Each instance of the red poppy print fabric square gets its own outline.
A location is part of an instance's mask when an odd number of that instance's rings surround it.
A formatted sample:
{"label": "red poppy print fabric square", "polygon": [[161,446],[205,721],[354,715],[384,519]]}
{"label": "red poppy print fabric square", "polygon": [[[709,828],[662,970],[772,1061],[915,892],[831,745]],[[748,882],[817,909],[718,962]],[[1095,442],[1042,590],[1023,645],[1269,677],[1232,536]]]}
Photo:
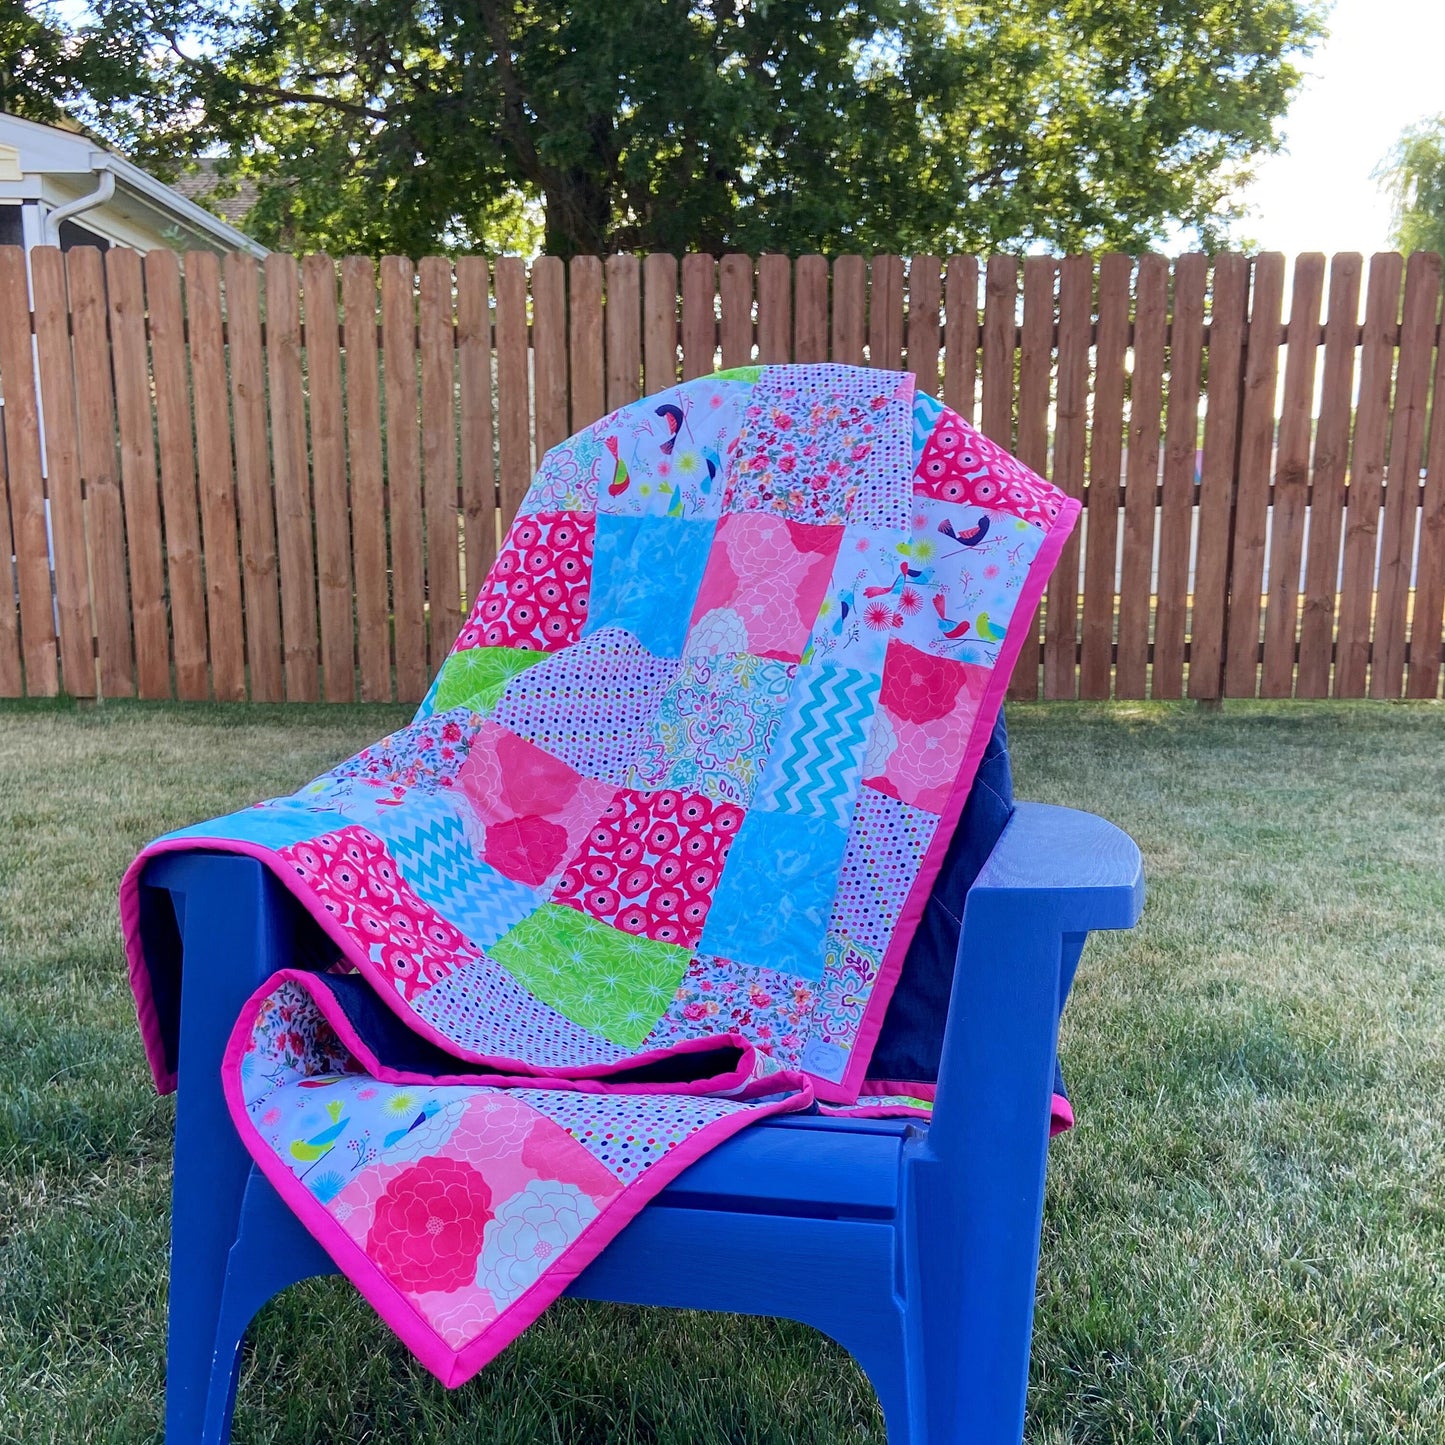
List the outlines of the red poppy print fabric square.
{"label": "red poppy print fabric square", "polygon": [[912,376],[830,364],[804,368],[765,368],[744,414],[724,499],[723,512],[771,512],[800,521],[836,525],[850,521],[886,527],[906,525],[910,473],[913,382]]}
{"label": "red poppy print fabric square", "polygon": [[480,723],[466,764],[459,775],[459,783],[481,828],[481,859],[508,879],[537,888],[554,878],[617,791],[611,785],[582,776],[561,759],[492,721]]}
{"label": "red poppy print fabric square", "polygon": [[821,605],[844,532],[842,526],[804,524],[770,514],[744,513],[725,516],[718,527],[696,597],[685,647],[689,654],[747,653],[792,663],[800,658]]}
{"label": "red poppy print fabric square", "polygon": [[696,947],[733,839],[746,813],[741,806],[667,789],[654,793],[624,789],[608,805],[565,870],[552,895],[554,902],[566,904],[628,933],[688,948]]}
{"label": "red poppy print fabric square", "polygon": [[410,1003],[462,965],[480,957],[479,951],[461,931],[422,900],[409,885],[382,840],[363,826],[354,825],[276,850],[280,862],[313,898],[320,918],[352,939],[354,956],[365,957],[372,979]]}
{"label": "red poppy print fabric square", "polygon": [[587,619],[592,575],[595,520],[592,515],[572,512],[540,512],[520,515],[513,523],[456,644],[457,649],[504,647],[557,652],[578,640]]}
{"label": "red poppy print fabric square", "polygon": [[926,653],[897,640],[889,646],[884,667],[880,699],[864,769],[864,784],[929,813],[941,814],[954,787],[992,673],[989,669]]}

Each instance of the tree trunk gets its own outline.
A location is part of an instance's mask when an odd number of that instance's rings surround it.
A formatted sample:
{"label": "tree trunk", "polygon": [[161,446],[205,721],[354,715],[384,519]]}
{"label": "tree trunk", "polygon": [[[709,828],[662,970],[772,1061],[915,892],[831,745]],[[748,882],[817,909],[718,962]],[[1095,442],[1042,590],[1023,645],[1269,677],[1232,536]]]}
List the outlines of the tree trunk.
{"label": "tree trunk", "polygon": [[609,250],[612,204],[611,189],[595,175],[579,168],[574,168],[565,172],[547,171],[543,187],[545,210],[545,245],[547,253],[567,259],[576,254],[604,254]]}

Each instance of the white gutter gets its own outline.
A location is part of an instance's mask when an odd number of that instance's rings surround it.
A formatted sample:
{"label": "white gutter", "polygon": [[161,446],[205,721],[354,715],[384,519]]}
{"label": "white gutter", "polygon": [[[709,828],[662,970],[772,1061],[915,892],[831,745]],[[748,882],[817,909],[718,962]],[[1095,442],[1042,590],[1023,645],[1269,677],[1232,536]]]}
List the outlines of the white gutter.
{"label": "white gutter", "polygon": [[92,155],[91,168],[98,178],[97,189],[52,211],[45,217],[44,225],[46,242],[51,245],[60,245],[59,229],[62,223],[111,199],[114,195],[116,179],[108,157]]}

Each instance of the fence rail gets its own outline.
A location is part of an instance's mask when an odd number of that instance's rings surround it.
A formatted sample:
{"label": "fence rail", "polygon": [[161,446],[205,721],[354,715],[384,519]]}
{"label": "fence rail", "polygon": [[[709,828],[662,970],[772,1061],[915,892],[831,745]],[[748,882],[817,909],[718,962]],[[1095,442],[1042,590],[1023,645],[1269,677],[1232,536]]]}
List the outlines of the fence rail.
{"label": "fence rail", "polygon": [[749,256],[502,258],[225,257],[107,251],[0,248],[0,389],[3,393],[1,532],[13,555],[11,588],[0,587],[0,694],[283,700],[417,700],[448,649],[542,452],[608,410],[719,365],[829,360],[912,369],[927,388],[1085,504],[1082,523],[1059,567],[1011,686],[1012,697],[1438,697],[1445,607],[1445,415],[1433,404],[1445,381],[1439,256],[1277,255],[1041,257]]}

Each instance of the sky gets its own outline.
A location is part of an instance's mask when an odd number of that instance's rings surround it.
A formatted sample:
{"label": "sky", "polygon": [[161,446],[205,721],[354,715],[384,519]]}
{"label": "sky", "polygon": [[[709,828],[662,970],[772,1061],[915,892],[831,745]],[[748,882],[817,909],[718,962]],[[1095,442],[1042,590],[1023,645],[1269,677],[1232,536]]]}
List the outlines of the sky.
{"label": "sky", "polygon": [[1264,248],[1292,254],[1310,250],[1371,252],[1390,248],[1391,202],[1371,174],[1406,126],[1445,112],[1445,0],[1337,0],[1328,21],[1330,36],[1304,65],[1307,76],[1283,123],[1285,149],[1262,164],[1245,197],[1251,209],[1239,232]]}

